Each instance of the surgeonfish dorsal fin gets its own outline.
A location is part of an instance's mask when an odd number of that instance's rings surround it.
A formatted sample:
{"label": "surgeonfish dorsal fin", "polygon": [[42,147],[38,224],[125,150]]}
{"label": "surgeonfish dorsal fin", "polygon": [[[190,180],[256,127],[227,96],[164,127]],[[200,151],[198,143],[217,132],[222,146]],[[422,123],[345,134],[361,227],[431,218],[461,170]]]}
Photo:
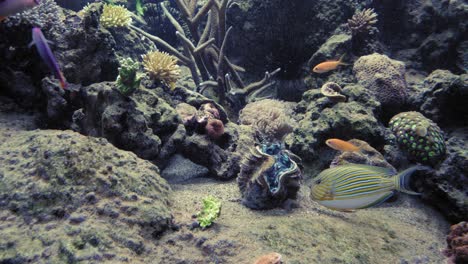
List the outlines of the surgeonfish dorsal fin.
{"label": "surgeonfish dorsal fin", "polygon": [[348,164],[342,166],[348,166],[356,168],[360,168],[373,171],[380,174],[384,174],[387,177],[391,176],[395,174],[395,171],[391,168],[381,167],[363,164]]}
{"label": "surgeonfish dorsal fin", "polygon": [[398,175],[394,176],[394,181],[396,189],[402,192],[413,195],[420,195],[421,193],[414,192],[410,187],[410,180],[412,175],[415,171],[422,170],[429,170],[430,168],[426,166],[422,166],[416,165],[418,166],[413,166],[399,173]]}

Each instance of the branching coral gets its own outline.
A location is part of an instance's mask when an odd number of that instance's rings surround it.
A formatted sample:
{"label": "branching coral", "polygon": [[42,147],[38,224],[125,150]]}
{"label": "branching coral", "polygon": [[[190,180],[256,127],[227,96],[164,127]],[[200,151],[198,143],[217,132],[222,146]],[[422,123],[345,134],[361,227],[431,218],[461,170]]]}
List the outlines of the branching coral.
{"label": "branching coral", "polygon": [[371,30],[375,29],[374,25],[377,23],[377,15],[374,11],[373,9],[365,9],[361,11],[356,11],[356,12],[352,17],[352,18],[348,20],[348,26],[351,31],[353,35],[363,34],[371,32]]}
{"label": "branching coral", "polygon": [[292,132],[295,125],[294,121],[291,117],[290,109],[286,103],[277,100],[265,99],[247,105],[240,113],[240,123],[246,125],[251,125],[257,133],[261,141],[270,142],[274,142],[281,141],[287,134]]}
{"label": "branching coral", "polygon": [[108,4],[103,5],[103,11],[101,15],[100,22],[102,26],[106,28],[117,27],[125,27],[129,26],[132,21],[131,14],[127,9],[121,6],[117,6]]}
{"label": "branching coral", "polygon": [[226,11],[232,2],[231,0],[211,0],[205,1],[201,8],[197,9],[199,0],[175,0],[184,21],[188,27],[183,27],[168,10],[162,2],[161,7],[164,14],[176,29],[176,35],[182,43],[184,49],[181,53],[175,48],[163,40],[144,31],[134,26],[129,27],[158,44],[165,50],[179,59],[180,63],[186,66],[190,69],[193,81],[197,87],[197,91],[201,93],[208,88],[212,88],[216,91],[219,102],[223,103],[230,97],[230,102],[248,101],[247,97],[252,95],[256,90],[262,90],[271,85],[273,75],[279,72],[279,68],[271,73],[266,72],[264,79],[246,86],[240,77],[240,73],[245,71],[243,68],[232,63],[226,56],[227,42],[232,28],[226,28]]}
{"label": "branching coral", "polygon": [[180,74],[180,70],[177,64],[177,59],[173,56],[165,52],[155,51],[142,56],[143,60],[143,64],[146,71],[148,71],[152,79],[162,81],[173,89],[175,88],[175,84]]}
{"label": "branching coral", "polygon": [[127,58],[122,60],[119,69],[119,74],[116,81],[117,87],[120,92],[124,95],[128,95],[132,93],[136,89],[140,86],[141,76],[138,72],[140,66],[138,62],[134,62],[131,58]]}

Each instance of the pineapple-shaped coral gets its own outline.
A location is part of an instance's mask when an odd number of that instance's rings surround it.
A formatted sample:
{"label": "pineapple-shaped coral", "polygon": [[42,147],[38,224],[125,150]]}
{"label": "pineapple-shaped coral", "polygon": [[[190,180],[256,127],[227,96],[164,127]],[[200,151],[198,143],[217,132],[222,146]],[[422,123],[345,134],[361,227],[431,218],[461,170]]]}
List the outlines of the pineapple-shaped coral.
{"label": "pineapple-shaped coral", "polygon": [[390,120],[389,125],[392,131],[395,135],[397,139],[397,142],[401,148],[407,152],[411,158],[419,162],[427,164],[436,164],[445,154],[446,149],[443,135],[441,130],[435,123],[418,112],[410,111],[412,112],[404,112],[396,115]]}

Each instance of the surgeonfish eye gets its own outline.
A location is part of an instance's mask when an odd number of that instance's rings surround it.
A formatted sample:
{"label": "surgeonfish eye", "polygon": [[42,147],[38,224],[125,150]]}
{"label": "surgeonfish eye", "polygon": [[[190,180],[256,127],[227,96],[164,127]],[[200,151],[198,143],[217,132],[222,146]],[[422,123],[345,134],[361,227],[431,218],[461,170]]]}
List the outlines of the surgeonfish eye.
{"label": "surgeonfish eye", "polygon": [[318,179],[315,181],[315,185],[316,183],[317,185],[321,183],[322,181],[322,179]]}

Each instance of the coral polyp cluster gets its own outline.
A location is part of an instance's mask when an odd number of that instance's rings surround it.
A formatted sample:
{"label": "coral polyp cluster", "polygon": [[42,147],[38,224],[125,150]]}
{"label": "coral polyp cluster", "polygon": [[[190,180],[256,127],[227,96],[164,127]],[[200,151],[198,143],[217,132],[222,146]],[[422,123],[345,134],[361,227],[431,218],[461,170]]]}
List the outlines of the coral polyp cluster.
{"label": "coral polyp cluster", "polygon": [[101,15],[100,22],[102,26],[106,28],[119,27],[126,27],[130,25],[132,21],[131,15],[129,11],[125,8],[121,6],[111,5],[106,3],[103,7],[103,11]]}
{"label": "coral polyp cluster", "polygon": [[404,112],[395,116],[390,120],[389,125],[392,131],[395,135],[398,143],[401,148],[409,153],[410,158],[422,163],[431,164],[437,163],[445,154],[446,149],[443,135],[441,129],[433,122],[422,115],[421,113],[412,111],[413,112]]}
{"label": "coral polyp cluster", "polygon": [[356,12],[352,17],[352,18],[348,20],[348,26],[351,31],[353,35],[368,33],[372,30],[376,28],[374,26],[377,22],[377,15],[374,11],[373,9],[365,9],[361,11],[356,11]]}
{"label": "coral polyp cluster", "polygon": [[150,75],[153,80],[157,80],[162,82],[169,86],[173,89],[175,88],[175,84],[180,74],[180,70],[177,64],[177,58],[165,52],[154,51],[142,56],[145,69]]}

